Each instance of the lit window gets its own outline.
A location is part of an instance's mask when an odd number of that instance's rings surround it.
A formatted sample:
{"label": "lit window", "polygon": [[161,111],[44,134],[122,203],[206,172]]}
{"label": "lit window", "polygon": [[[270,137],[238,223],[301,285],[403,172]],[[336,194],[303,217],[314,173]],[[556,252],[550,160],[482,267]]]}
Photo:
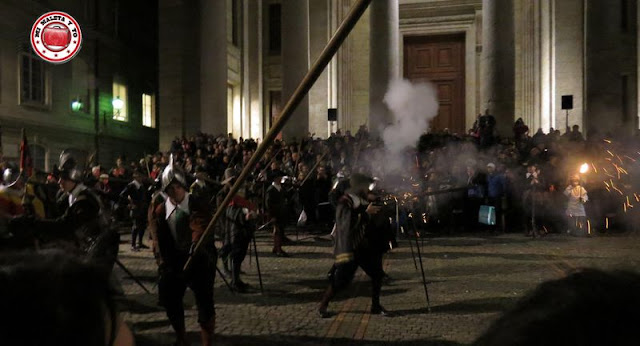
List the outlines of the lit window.
{"label": "lit window", "polygon": [[113,86],[113,98],[112,102],[113,110],[113,119],[120,121],[128,121],[127,108],[127,90],[125,85],[114,81]]}
{"label": "lit window", "polygon": [[147,94],[143,94],[142,97],[142,126],[154,128],[156,127],[155,120],[155,115],[152,95]]}
{"label": "lit window", "polygon": [[46,79],[45,66],[43,61],[35,56],[23,54],[21,55],[20,76],[20,97],[21,103],[44,105],[46,104],[46,86],[45,81]]}

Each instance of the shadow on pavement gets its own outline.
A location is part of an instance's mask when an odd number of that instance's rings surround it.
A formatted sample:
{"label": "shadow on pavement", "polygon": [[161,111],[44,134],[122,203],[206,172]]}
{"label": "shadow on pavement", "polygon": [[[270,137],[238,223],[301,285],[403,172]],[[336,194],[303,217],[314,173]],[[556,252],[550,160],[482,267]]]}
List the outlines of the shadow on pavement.
{"label": "shadow on pavement", "polygon": [[[396,341],[392,340],[386,341],[369,341],[365,340],[361,341],[343,338],[339,339],[328,339],[320,337],[314,337],[283,335],[246,336],[240,335],[221,335],[217,334],[215,342],[216,345],[239,345],[237,346],[254,345],[280,346],[289,345],[375,345],[393,345],[408,346],[413,345],[436,346],[444,346],[463,345],[459,343],[445,340],[429,339],[422,339],[407,341]],[[144,335],[140,335],[136,336],[136,345],[141,346],[158,346],[171,345],[171,340],[173,340],[173,335],[168,333],[151,337]],[[196,333],[188,333],[188,339],[194,342],[199,341],[199,335]]]}
{"label": "shadow on pavement", "polygon": [[[422,253],[423,259],[430,259],[453,260],[463,258],[468,258],[485,257],[519,261],[544,261],[549,260],[550,255],[546,254],[501,253],[451,252],[431,252],[427,247]],[[412,257],[411,253],[395,253],[389,258],[396,259],[404,259]],[[572,259],[588,259],[592,257],[584,256],[563,256],[563,258]],[[418,258],[417,253],[414,257]]]}
{"label": "shadow on pavement", "polygon": [[498,312],[505,311],[514,305],[520,298],[518,297],[492,297],[490,298],[483,298],[459,301],[447,304],[435,306],[432,307],[432,313],[464,314],[473,313]]}

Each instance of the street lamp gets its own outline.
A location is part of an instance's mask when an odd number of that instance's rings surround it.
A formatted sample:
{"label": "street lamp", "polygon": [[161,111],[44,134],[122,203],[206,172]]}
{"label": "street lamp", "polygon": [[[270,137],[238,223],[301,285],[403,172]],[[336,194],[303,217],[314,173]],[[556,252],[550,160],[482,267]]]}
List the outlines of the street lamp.
{"label": "street lamp", "polygon": [[124,107],[124,101],[119,98],[119,96],[118,96],[112,100],[112,104],[113,108],[119,111]]}
{"label": "street lamp", "polygon": [[83,104],[80,98],[77,98],[72,101],[71,106],[72,110],[76,112],[81,110],[83,106]]}

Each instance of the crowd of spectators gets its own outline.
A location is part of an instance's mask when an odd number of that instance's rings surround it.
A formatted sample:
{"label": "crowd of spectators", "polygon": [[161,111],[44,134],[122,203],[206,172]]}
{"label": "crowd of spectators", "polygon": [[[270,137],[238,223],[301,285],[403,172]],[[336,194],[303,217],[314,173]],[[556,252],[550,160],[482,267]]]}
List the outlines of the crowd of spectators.
{"label": "crowd of spectators", "polygon": [[[423,134],[415,148],[408,148],[404,154],[406,167],[400,172],[385,172],[385,147],[382,141],[370,135],[364,125],[355,133],[338,131],[326,139],[313,138],[311,134],[286,141],[277,139],[256,166],[249,180],[256,185],[270,184],[271,172],[284,171],[290,196],[290,222],[295,222],[303,209],[308,223],[330,224],[332,217],[329,195],[335,183],[353,172],[364,173],[382,179],[385,192],[399,197],[403,216],[411,212],[422,215],[423,227],[439,232],[488,230],[502,232],[525,232],[532,236],[571,231],[571,221],[579,231],[606,230],[614,224],[631,225],[632,203],[638,198],[632,177],[638,154],[632,148],[639,148],[638,137],[621,138],[591,130],[586,140],[576,124],[564,133],[552,128],[546,133],[540,128],[533,134],[521,118],[514,123],[512,136],[500,138],[494,135],[495,119],[487,113],[479,116],[473,128],[465,135],[452,134],[447,131]],[[125,158],[119,158],[114,167],[109,170],[96,166],[92,172],[96,188],[115,197],[132,178],[133,172],[141,172],[148,176],[148,185],[159,178],[171,154],[177,164],[181,165],[193,181],[197,174],[204,174],[209,181],[222,183],[230,169],[237,175],[255,151],[259,142],[253,139],[234,138],[231,134],[217,136],[199,133],[190,137],[174,138],[168,151],[158,152],[127,164]],[[567,190],[576,180],[587,198],[578,198],[586,209],[585,218],[566,220],[573,216],[567,209],[570,198]],[[478,224],[478,210],[482,204],[495,207],[497,223],[494,227]],[[427,193],[460,187],[467,189],[432,195]],[[579,167],[586,161],[589,173],[579,174]],[[626,171],[621,177],[615,165]],[[118,206],[118,198],[112,198],[113,205]],[[623,199],[628,206],[622,209]]]}

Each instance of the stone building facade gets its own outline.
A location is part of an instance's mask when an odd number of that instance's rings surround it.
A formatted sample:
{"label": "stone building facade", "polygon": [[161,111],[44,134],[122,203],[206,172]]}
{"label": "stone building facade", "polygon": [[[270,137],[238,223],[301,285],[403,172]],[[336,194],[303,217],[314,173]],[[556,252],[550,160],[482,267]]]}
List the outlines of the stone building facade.
{"label": "stone building facade", "polygon": [[[158,132],[156,127],[157,71],[157,1],[138,2],[83,0],[8,0],[0,2],[0,9],[3,19],[0,23],[0,125],[2,129],[2,148],[5,159],[12,161],[18,157],[21,128],[25,129],[36,169],[50,171],[58,161],[60,152],[67,148],[79,149],[90,155],[97,151],[98,162],[107,167],[114,165],[117,156],[123,155],[132,160],[157,150]],[[74,17],[82,30],[83,40],[80,52],[69,62],[57,65],[47,63],[34,55],[29,40],[30,28],[39,16],[50,11],[63,11]],[[123,101],[122,110],[114,110],[113,103],[115,97]]]}
{"label": "stone building facade", "polygon": [[[636,1],[563,0],[374,0],[328,67],[298,108],[282,134],[286,137],[295,137],[308,132],[324,138],[332,132],[327,120],[327,109],[336,108],[338,115],[337,128],[354,131],[363,123],[375,132],[392,121],[382,100],[390,79],[402,77],[417,81],[429,80],[437,87],[440,99],[440,112],[431,129],[464,133],[471,127],[477,115],[488,110],[497,117],[499,133],[510,136],[513,121],[521,116],[532,130],[556,128],[564,131],[565,126],[577,124],[586,132],[592,129],[633,132],[638,128],[638,52],[639,8]],[[235,0],[213,1],[160,0],[159,23],[160,146],[164,149],[172,138],[201,130],[216,133],[232,133],[237,137],[262,138],[298,84],[349,10],[355,0]],[[562,95],[573,95],[573,108],[568,113],[562,109]]]}

